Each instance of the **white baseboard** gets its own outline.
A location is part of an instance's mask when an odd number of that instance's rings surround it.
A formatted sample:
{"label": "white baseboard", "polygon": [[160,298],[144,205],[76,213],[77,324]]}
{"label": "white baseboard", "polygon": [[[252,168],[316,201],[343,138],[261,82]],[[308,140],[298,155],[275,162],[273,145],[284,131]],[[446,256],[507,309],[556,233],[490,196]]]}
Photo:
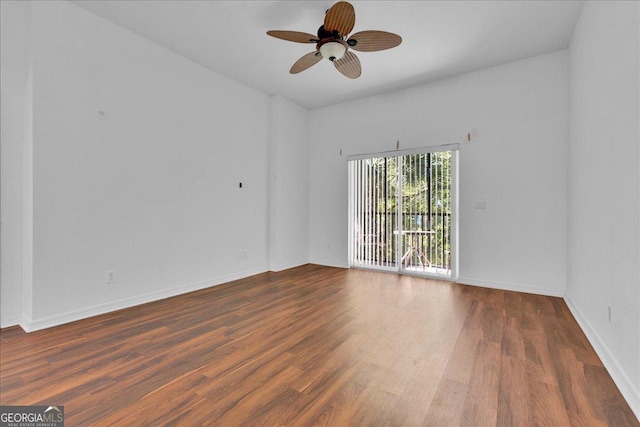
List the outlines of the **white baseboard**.
{"label": "white baseboard", "polygon": [[577,322],[585,334],[616,385],[636,416],[640,421],[640,390],[630,379],[608,347],[584,315],[577,305],[576,306],[568,296],[564,298],[566,303]]}
{"label": "white baseboard", "polygon": [[48,317],[39,319],[27,319],[23,315],[20,321],[20,326],[27,332],[31,332],[48,328],[80,320],[118,310],[159,300],[218,285],[258,274],[266,272],[268,268],[261,268],[223,276],[217,278],[150,293],[118,300]]}
{"label": "white baseboard", "polygon": [[22,320],[22,316],[20,314],[16,314],[18,315],[15,315],[4,317],[0,319],[0,328],[6,328],[14,326],[21,325],[20,324]]}
{"label": "white baseboard", "polygon": [[324,260],[317,259],[309,261],[309,263],[319,265],[331,267],[341,268],[348,269],[349,267],[348,263],[346,262],[341,262],[333,260]]}
{"label": "white baseboard", "polygon": [[308,264],[309,262],[308,260],[305,260],[301,261],[289,263],[272,266],[270,267],[270,271],[277,272],[297,267]]}
{"label": "white baseboard", "polygon": [[473,286],[477,286],[495,289],[520,292],[534,294],[557,297],[564,297],[564,290],[560,290],[548,288],[517,284],[503,283],[492,281],[481,280],[463,277],[459,277],[456,281],[456,283]]}

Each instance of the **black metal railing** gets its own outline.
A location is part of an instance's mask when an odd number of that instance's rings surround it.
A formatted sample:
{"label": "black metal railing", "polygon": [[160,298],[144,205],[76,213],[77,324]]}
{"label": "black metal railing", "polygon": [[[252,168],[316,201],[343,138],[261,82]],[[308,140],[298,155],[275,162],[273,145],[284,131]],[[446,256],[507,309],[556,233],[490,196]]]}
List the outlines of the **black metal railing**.
{"label": "black metal railing", "polygon": [[356,254],[356,260],[369,265],[390,266],[396,266],[398,245],[397,239],[402,237],[400,248],[402,255],[401,259],[405,268],[412,266],[428,266],[440,269],[449,270],[451,265],[451,253],[450,249],[451,231],[451,216],[450,212],[408,213],[402,213],[402,232],[398,233],[397,213],[367,212],[363,216],[366,220],[357,227],[361,231],[357,237]]}

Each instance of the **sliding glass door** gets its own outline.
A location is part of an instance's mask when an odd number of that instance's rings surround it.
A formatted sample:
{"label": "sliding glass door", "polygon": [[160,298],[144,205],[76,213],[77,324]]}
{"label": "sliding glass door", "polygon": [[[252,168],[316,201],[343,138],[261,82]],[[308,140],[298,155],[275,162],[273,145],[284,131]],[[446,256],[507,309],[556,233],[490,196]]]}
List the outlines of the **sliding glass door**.
{"label": "sliding glass door", "polygon": [[380,156],[349,161],[350,187],[350,266],[380,269],[451,278],[454,254],[453,246],[455,195],[454,177],[455,159],[455,150],[406,154],[401,156]]}

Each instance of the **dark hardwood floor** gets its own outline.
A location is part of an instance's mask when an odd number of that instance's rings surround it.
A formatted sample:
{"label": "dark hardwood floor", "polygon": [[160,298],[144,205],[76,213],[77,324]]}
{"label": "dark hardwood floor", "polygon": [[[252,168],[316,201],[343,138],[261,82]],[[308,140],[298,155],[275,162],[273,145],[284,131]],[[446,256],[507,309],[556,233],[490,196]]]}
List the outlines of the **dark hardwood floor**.
{"label": "dark hardwood floor", "polygon": [[537,426],[640,426],[562,299],[481,288],[391,274],[308,265],[278,273],[266,273],[208,289],[29,334],[16,327],[0,331],[0,403],[4,405],[65,405],[66,426],[153,426],[157,425],[276,426],[281,425],[378,426]]}

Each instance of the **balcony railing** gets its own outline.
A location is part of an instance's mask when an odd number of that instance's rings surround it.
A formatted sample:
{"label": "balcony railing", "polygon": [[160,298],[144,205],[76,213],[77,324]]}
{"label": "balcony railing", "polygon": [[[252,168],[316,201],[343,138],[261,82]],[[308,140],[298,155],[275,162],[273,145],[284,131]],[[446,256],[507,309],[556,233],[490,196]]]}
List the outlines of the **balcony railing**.
{"label": "balcony railing", "polygon": [[[451,227],[451,214],[447,212],[418,213],[402,214],[402,231],[398,233],[397,215],[393,213],[377,212],[369,212],[362,216],[370,220],[362,224],[357,224],[356,241],[354,259],[356,263],[368,266],[393,267],[400,261],[404,269],[413,270],[418,269],[436,271],[449,271],[451,267],[451,252],[449,247]],[[398,258],[398,237],[401,237],[400,246],[401,256]]]}

